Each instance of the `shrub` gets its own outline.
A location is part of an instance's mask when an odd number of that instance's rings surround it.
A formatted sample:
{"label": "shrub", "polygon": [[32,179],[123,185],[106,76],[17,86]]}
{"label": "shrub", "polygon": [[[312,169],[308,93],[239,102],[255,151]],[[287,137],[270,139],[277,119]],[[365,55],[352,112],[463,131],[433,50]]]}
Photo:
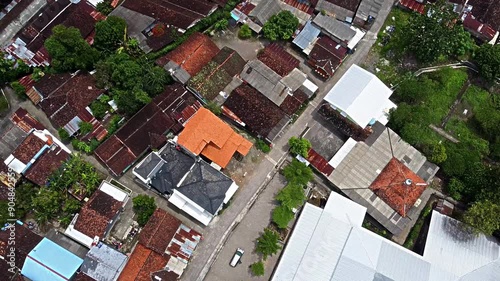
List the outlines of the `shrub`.
{"label": "shrub", "polygon": [[293,154],[300,155],[305,158],[309,157],[308,156],[308,152],[311,147],[311,144],[307,139],[303,138],[291,137],[288,142],[289,146],[290,146],[290,150]]}
{"label": "shrub", "polygon": [[135,212],[137,215],[137,221],[140,226],[144,226],[147,223],[149,219],[156,209],[156,204],[153,197],[152,197],[145,195],[139,195],[132,199],[133,203],[133,208]]}
{"label": "shrub", "polygon": [[289,40],[297,28],[299,24],[298,19],[289,11],[282,11],[277,14],[272,16],[264,25],[262,29],[264,37],[272,41],[281,40]]}
{"label": "shrub", "polygon": [[92,102],[90,106],[92,113],[96,119],[102,120],[109,108],[109,105],[106,104],[101,101],[95,100],[97,101]]}
{"label": "shrub", "polygon": [[253,275],[256,276],[263,276],[265,272],[264,265],[262,261],[260,261],[253,263],[251,266],[251,270]]}
{"label": "shrub", "polygon": [[70,136],[68,132],[64,129],[63,128],[59,128],[58,131],[59,137],[62,138],[60,139],[64,141],[68,141],[70,140]]}
{"label": "shrub", "polygon": [[19,83],[19,82],[16,81],[11,83],[11,86],[15,93],[20,99],[24,100],[27,98],[26,94],[26,90],[24,86]]}
{"label": "shrub", "polygon": [[93,128],[93,125],[91,123],[87,122],[80,122],[79,124],[80,130],[80,134],[84,136],[91,132]]}
{"label": "shrub", "polygon": [[465,189],[465,185],[459,180],[455,178],[452,178],[449,183],[447,187],[447,190],[450,196],[456,200],[461,200],[462,198],[462,194],[464,193]]}
{"label": "shrub", "polygon": [[212,102],[208,102],[205,106],[205,108],[209,109],[212,113],[218,116],[220,116],[222,114],[222,110],[220,106],[214,102],[210,101]]}
{"label": "shrub", "polygon": [[289,209],[297,208],[297,207],[301,206],[304,201],[306,198],[304,192],[304,190],[302,186],[293,182],[290,182],[280,191],[276,197],[276,200],[280,201],[281,204]]}
{"label": "shrub", "polygon": [[295,159],[293,159],[291,163],[285,167],[283,173],[284,171],[285,178],[290,182],[295,183],[299,185],[304,186],[311,180],[313,179],[313,173],[311,169],[304,164]]}
{"label": "shrub", "polygon": [[243,40],[252,37],[252,31],[247,24],[243,24],[245,25],[242,25],[238,33],[238,37]]}
{"label": "shrub", "polygon": [[286,229],[290,221],[294,218],[294,214],[291,209],[283,205],[279,205],[281,206],[276,207],[273,212],[272,215],[272,219],[275,224],[281,229]]}
{"label": "shrub", "polygon": [[268,146],[263,140],[259,139],[258,139],[255,144],[256,148],[261,151],[265,153],[266,153],[270,152],[271,148],[270,150],[269,144]]}
{"label": "shrub", "polygon": [[268,256],[270,256],[276,253],[281,247],[278,242],[279,242],[279,234],[273,230],[266,228],[265,230],[264,228],[264,233],[257,239],[257,243],[256,252],[261,254],[263,255],[263,259],[266,260]]}

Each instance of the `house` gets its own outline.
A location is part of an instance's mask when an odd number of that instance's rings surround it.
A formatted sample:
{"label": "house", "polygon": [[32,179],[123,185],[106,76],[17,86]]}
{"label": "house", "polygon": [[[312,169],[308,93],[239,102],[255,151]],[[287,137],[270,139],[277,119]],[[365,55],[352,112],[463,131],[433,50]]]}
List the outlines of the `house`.
{"label": "house", "polygon": [[222,208],[223,204],[227,204],[238,188],[235,182],[203,160],[185,152],[181,148],[169,143],[160,150],[149,155],[134,168],[133,173],[136,178],[143,184],[154,189],[159,193],[167,197],[169,202],[185,212],[198,221],[205,225],[209,224]]}
{"label": "house", "polygon": [[200,108],[186,124],[184,130],[179,134],[177,143],[184,148],[197,156],[200,155],[212,162],[213,166],[217,168],[226,168],[232,158],[236,155],[242,157],[246,156],[252,147],[252,143],[234,131],[229,125],[225,123],[208,109]]}
{"label": "house", "polygon": [[373,133],[364,141],[348,140],[340,150],[330,159],[329,163],[334,169],[327,179],[336,186],[348,197],[354,201],[368,208],[367,212],[392,234],[399,235],[408,228],[412,220],[416,220],[420,211],[430,195],[426,190],[427,185],[431,182],[439,167],[428,161],[424,155],[403,140],[390,129],[377,122],[372,127]]}
{"label": "house", "polygon": [[190,258],[201,238],[201,234],[183,224],[177,219],[162,209],[156,209],[151,217],[140,233],[139,240],[118,280],[123,281],[170,280],[178,280],[186,267]]}
{"label": "house", "polygon": [[310,52],[321,31],[321,29],[317,27],[310,21],[308,21],[304,26],[297,36],[294,38],[293,43],[294,44],[300,48],[308,56]]}
{"label": "house", "polygon": [[50,240],[44,237],[27,256],[21,271],[22,275],[34,281],[47,281],[45,280],[62,281],[69,280],[75,276],[77,271],[83,262],[83,260]]}
{"label": "house", "polygon": [[112,228],[129,199],[130,193],[126,192],[107,181],[103,181],[100,186],[85,203],[82,207],[79,214],[75,215],[64,233],[79,243],[89,248],[95,245],[99,240],[104,239]]}
{"label": "house", "polygon": [[99,146],[94,152],[97,159],[103,163],[115,176],[121,176],[126,170],[132,166],[135,161],[149,150],[159,148],[166,143],[166,138],[165,134],[170,131],[176,134],[181,131],[185,122],[202,106],[191,93],[178,83],[167,86],[164,92],[154,98],[153,101],[144,107],[137,113],[112,136]]}
{"label": "house", "polygon": [[11,250],[12,242],[9,245],[9,241],[12,241],[11,235],[11,228],[3,226],[0,232],[0,254],[1,260],[9,261],[11,256],[14,255],[15,259],[14,266],[19,269],[22,268],[26,258],[28,255],[43,238],[37,234],[33,232],[24,225],[19,224],[21,223],[17,223],[10,227],[14,228],[15,235],[14,239],[15,243],[15,247]]}
{"label": "house", "polygon": [[18,281],[24,281],[24,279],[17,268],[12,268],[9,263],[5,260],[0,260],[0,278],[1,280]]}
{"label": "house", "polygon": [[352,23],[355,16],[356,11],[361,1],[362,0],[319,0],[315,8],[316,10],[321,12],[323,11],[327,14],[329,14],[333,16],[337,19],[344,22]]}
{"label": "house", "polygon": [[298,20],[300,25],[304,25],[306,22],[310,20],[314,12],[314,8],[307,2],[309,1],[297,0],[280,0],[279,3],[282,9],[288,11],[294,15]]}
{"label": "house", "polygon": [[[112,247],[106,244],[100,242],[93,246],[86,255],[81,266],[79,274],[83,274],[92,280],[107,281],[113,281],[117,280],[124,268],[128,260],[128,256]],[[78,279],[83,279],[83,277],[79,277]]]}
{"label": "house", "polygon": [[[279,0],[269,0],[267,1],[260,1],[256,6],[249,14],[250,18],[254,20],[253,21],[261,26],[263,26],[273,15],[277,14],[282,11],[282,9],[280,5]],[[259,34],[260,30],[261,29],[257,30],[253,30]]]}
{"label": "house", "polygon": [[223,99],[228,93],[225,89],[242,70],[246,62],[236,51],[228,47],[223,47],[213,59],[206,65],[194,76],[188,81],[187,87],[201,100],[210,102],[219,97]]}
{"label": "house", "polygon": [[477,20],[489,26],[498,32],[500,29],[500,2],[495,0],[470,0],[466,3],[472,7],[472,13]]}
{"label": "house", "polygon": [[347,55],[348,49],[344,47],[340,44],[334,41],[328,36],[323,36],[318,40],[317,40],[309,54],[307,63],[312,67],[317,74],[325,79],[328,79],[332,77],[336,70],[341,64]]}
{"label": "house", "polygon": [[48,53],[44,46],[45,40],[51,36],[53,27],[57,25],[61,24],[67,27],[74,27],[78,29],[85,40],[90,43],[93,41],[95,23],[105,18],[104,16],[95,10],[95,8],[86,1],[80,1],[61,0],[50,2],[41,9],[39,14],[31,18],[25,25],[23,29],[16,34],[15,39],[4,50],[9,54],[11,59],[20,59],[30,66],[48,66],[50,63],[50,58]]}
{"label": "house", "polygon": [[354,24],[367,30],[371,27],[373,23],[378,16],[378,12],[379,13],[384,2],[383,0],[361,0],[361,1],[356,11],[356,14],[354,20]]}
{"label": "house", "polygon": [[425,2],[421,0],[420,1],[414,0],[399,0],[398,5],[398,6],[403,8],[409,10],[423,14],[425,13]]}
{"label": "house", "polygon": [[219,53],[219,49],[207,35],[196,32],[194,33],[178,47],[164,56],[156,60],[156,64],[163,68],[175,79],[184,85],[191,77],[195,75]]}
{"label": "house", "polygon": [[101,141],[108,133],[101,122],[94,117],[89,107],[92,102],[105,92],[105,90],[97,88],[95,78],[92,74],[86,73],[78,72],[74,74],[66,73],[62,74],[46,75],[33,85],[27,92],[29,98],[44,111],[56,128],[63,128],[71,137],[79,131],[81,122],[86,122],[91,123],[93,127],[92,131],[81,137],[85,140],[89,140],[93,138]]}
{"label": "house", "polygon": [[349,49],[354,50],[359,41],[364,37],[365,33],[359,29],[340,21],[333,17],[326,15],[322,15],[320,12],[313,20],[314,24],[321,28],[321,32],[327,35],[336,42]]}
{"label": "house", "polygon": [[460,222],[434,211],[432,213],[423,256],[411,251],[361,226],[367,210],[368,209],[332,191],[324,208],[320,208],[308,203],[304,206],[272,277],[272,281],[288,281],[311,280],[319,281],[336,280],[340,281],[363,280],[451,281],[466,280],[477,280],[492,281],[498,279],[499,257],[500,245],[494,238],[483,235],[476,236]]}
{"label": "house", "polygon": [[493,45],[497,42],[500,32],[493,29],[490,25],[482,23],[476,19],[471,13],[462,15],[463,24],[464,28],[468,31],[474,36],[482,41],[487,43]]}
{"label": "house", "polygon": [[241,126],[247,129],[253,134],[270,142],[274,141],[283,130],[289,123],[291,119],[281,108],[257,90],[246,84],[243,84],[234,90],[222,106],[223,112],[226,116]]}
{"label": "house", "polygon": [[8,157],[4,161],[5,164],[16,173],[24,175],[27,179],[38,185],[43,186],[47,183],[50,176],[54,172],[69,158],[71,151],[47,130],[36,130],[32,129],[26,137]]}
{"label": "house", "polygon": [[271,43],[265,47],[262,51],[258,53],[257,58],[266,65],[270,68],[277,74],[283,77],[289,74],[296,68],[299,68],[300,62],[299,60],[285,50],[282,46],[277,43]]}
{"label": "house", "polygon": [[342,115],[360,127],[364,128],[378,121],[385,125],[388,121],[388,116],[389,110],[397,106],[388,98],[392,95],[392,90],[389,88],[373,74],[356,65],[352,65],[323,99],[329,103],[330,107],[338,111]]}

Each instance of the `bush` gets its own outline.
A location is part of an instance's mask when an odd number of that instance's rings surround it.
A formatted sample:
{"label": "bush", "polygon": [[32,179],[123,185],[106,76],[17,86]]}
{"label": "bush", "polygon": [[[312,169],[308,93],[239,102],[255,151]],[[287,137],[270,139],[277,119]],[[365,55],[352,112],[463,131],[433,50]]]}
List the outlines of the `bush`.
{"label": "bush", "polygon": [[243,24],[245,25],[242,25],[238,33],[238,37],[243,40],[252,37],[252,31],[247,24]]}
{"label": "bush", "polygon": [[445,147],[442,143],[438,142],[433,142],[423,146],[423,151],[425,155],[428,155],[430,161],[439,164],[443,162],[447,159],[447,156]]}
{"label": "bush", "polygon": [[301,186],[305,186],[309,181],[313,179],[313,173],[311,169],[304,164],[295,159],[293,159],[291,163],[285,167],[283,172],[284,172],[285,177],[289,182],[297,184]]}
{"label": "bush", "polygon": [[83,137],[84,136],[91,132],[93,128],[93,125],[91,123],[87,122],[80,122],[79,125],[80,129],[80,133]]}
{"label": "bush", "polygon": [[68,132],[64,129],[63,128],[59,128],[58,131],[59,137],[62,138],[60,139],[64,141],[68,141],[70,140],[70,136]]}
{"label": "bush", "polygon": [[262,29],[264,37],[272,41],[281,40],[289,40],[292,36],[296,30],[299,24],[298,19],[289,11],[282,11],[277,14],[272,16],[264,25]]}
{"label": "bush", "polygon": [[104,0],[96,5],[96,10],[105,15],[106,15],[110,14],[113,10],[114,9],[111,5],[111,0]]}
{"label": "bush", "polygon": [[452,178],[449,183],[447,187],[447,190],[449,194],[452,198],[456,200],[460,200],[462,199],[462,195],[460,194],[463,194],[465,190],[465,185],[461,181],[456,178]]}
{"label": "bush", "polygon": [[99,100],[95,100],[97,101],[92,102],[90,106],[92,113],[96,119],[101,120],[105,115],[109,108],[109,105]]}
{"label": "bush", "polygon": [[20,99],[24,100],[27,98],[26,94],[26,90],[24,86],[22,85],[17,81],[11,83],[11,86],[15,93]]}
{"label": "bush", "polygon": [[289,182],[278,194],[277,193],[276,200],[280,201],[281,204],[289,209],[297,208],[302,205],[306,197],[304,193],[304,190],[302,186],[293,182]]}
{"label": "bush", "polygon": [[264,260],[266,260],[268,256],[270,256],[276,253],[281,247],[278,242],[279,242],[279,234],[273,230],[266,228],[265,230],[264,228],[264,233],[257,239],[257,243],[256,252],[262,254]]}
{"label": "bush", "polygon": [[294,218],[294,214],[291,209],[283,205],[279,205],[281,206],[276,207],[273,212],[272,215],[272,219],[275,224],[281,229],[286,229],[291,220]]}
{"label": "bush", "polygon": [[255,144],[256,148],[261,151],[265,153],[269,153],[271,149],[270,149],[269,145],[266,144],[263,140],[259,139],[258,138]]}
{"label": "bush", "polygon": [[300,155],[305,158],[309,157],[308,156],[308,152],[311,147],[311,144],[307,139],[303,138],[291,137],[288,142],[289,146],[290,146],[290,150],[293,154]]}
{"label": "bush", "polygon": [[153,214],[157,207],[153,197],[152,197],[145,195],[139,195],[132,199],[133,203],[133,208],[135,212],[137,215],[137,221],[140,226],[144,226],[148,221],[152,214]]}
{"label": "bush", "polygon": [[253,275],[256,276],[263,276],[265,274],[265,270],[264,265],[262,261],[260,261],[253,263],[251,266],[251,270]]}
{"label": "bush", "polygon": [[212,101],[210,102],[208,102],[205,106],[205,108],[209,109],[212,113],[218,116],[220,116],[222,114],[222,110],[220,106],[214,102]]}

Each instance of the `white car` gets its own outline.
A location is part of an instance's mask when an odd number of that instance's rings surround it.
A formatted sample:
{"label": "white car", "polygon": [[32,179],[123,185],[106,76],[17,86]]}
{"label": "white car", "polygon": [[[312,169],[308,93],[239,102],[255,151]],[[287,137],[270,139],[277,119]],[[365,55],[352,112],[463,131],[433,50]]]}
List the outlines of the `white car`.
{"label": "white car", "polygon": [[237,264],[241,262],[240,260],[244,253],[244,250],[240,248],[238,248],[235,253],[230,263],[230,266],[235,267],[236,267]]}

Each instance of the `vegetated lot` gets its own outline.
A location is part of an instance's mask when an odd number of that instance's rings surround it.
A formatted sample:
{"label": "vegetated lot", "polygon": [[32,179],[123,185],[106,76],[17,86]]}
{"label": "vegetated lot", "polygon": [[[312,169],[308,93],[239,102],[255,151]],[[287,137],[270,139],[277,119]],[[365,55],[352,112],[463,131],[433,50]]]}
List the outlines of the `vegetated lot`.
{"label": "vegetated lot", "polygon": [[0,97],[0,114],[1,114],[8,109],[8,102],[3,94],[1,94]]}

